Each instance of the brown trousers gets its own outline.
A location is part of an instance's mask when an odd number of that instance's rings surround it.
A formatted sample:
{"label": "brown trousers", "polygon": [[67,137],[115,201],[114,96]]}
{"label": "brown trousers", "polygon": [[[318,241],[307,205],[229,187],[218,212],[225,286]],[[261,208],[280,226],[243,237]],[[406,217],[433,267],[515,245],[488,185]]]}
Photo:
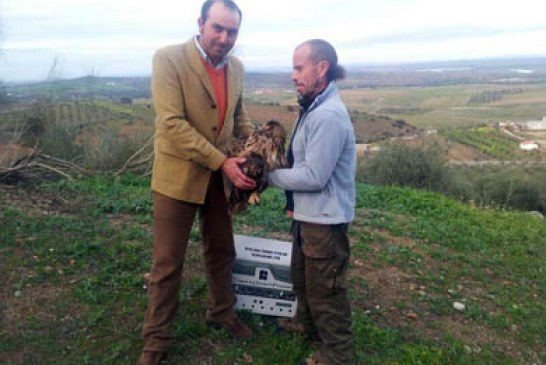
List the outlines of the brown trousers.
{"label": "brown trousers", "polygon": [[306,333],[311,337],[319,337],[322,345],[312,356],[317,360],[328,365],[353,365],[354,357],[351,311],[348,295],[347,275],[350,253],[347,224],[323,225],[295,221],[293,226],[294,240],[291,267],[291,277],[295,294],[298,300],[296,320],[304,325]]}
{"label": "brown trousers", "polygon": [[177,309],[184,260],[190,234],[196,211],[199,212],[200,229],[203,243],[203,252],[209,296],[206,320],[221,322],[237,316],[234,309],[235,297],[232,285],[232,267],[235,257],[234,242],[231,217],[228,213],[228,207],[224,192],[221,173],[217,172],[212,174],[205,202],[201,205],[176,200],[154,192],[154,240],[153,261],[148,284],[148,305],[143,324],[144,351],[167,351],[174,340],[171,328]]}

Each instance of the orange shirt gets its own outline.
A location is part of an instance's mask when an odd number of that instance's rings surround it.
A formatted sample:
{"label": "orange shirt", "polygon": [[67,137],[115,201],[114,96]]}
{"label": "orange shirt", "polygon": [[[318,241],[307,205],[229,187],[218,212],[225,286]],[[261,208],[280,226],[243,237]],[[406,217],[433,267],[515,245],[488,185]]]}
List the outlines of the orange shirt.
{"label": "orange shirt", "polygon": [[204,60],[203,61],[205,66],[212,86],[215,94],[217,104],[218,116],[218,135],[223,127],[227,106],[227,93],[226,72],[226,68],[225,64],[221,69],[218,70],[213,66]]}

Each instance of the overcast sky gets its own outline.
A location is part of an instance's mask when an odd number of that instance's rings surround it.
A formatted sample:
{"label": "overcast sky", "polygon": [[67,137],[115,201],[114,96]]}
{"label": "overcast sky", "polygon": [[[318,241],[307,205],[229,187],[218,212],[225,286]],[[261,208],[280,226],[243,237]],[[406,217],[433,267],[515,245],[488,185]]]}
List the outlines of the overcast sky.
{"label": "overcast sky", "polygon": [[[293,48],[308,38],[324,38],[336,46],[341,64],[360,63],[381,63],[471,59],[504,56],[531,56],[546,55],[546,2],[542,0],[315,0],[238,0],[243,13],[243,21],[235,52],[244,62],[248,71],[268,67],[290,67]],[[185,41],[197,32],[197,21],[202,0],[0,0],[0,80],[11,81],[77,77],[88,75],[106,76],[149,75],[150,59],[155,49],[165,45]]]}

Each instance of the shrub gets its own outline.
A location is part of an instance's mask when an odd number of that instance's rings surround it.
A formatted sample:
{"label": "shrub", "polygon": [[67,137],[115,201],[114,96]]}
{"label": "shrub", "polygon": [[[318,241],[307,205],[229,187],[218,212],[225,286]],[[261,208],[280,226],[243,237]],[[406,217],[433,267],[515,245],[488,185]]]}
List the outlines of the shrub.
{"label": "shrub", "polygon": [[427,143],[419,146],[389,145],[376,155],[359,163],[357,177],[361,181],[375,185],[411,187],[439,192],[463,201],[471,201],[480,206],[492,206],[507,209],[511,209],[546,212],[546,168],[542,167],[508,166],[485,168],[479,167],[452,167],[448,166],[445,152],[442,147],[434,143]]}
{"label": "shrub", "polygon": [[474,169],[465,172],[459,171],[460,179],[468,181],[471,188],[466,190],[465,194],[465,199],[474,201],[480,205],[490,205],[509,209],[528,210],[538,211],[543,213],[546,212],[546,181],[543,176],[546,176],[546,169],[542,167],[528,168],[519,166],[485,169],[478,170]]}
{"label": "shrub", "polygon": [[442,192],[446,191],[449,180],[449,169],[447,165],[446,152],[439,144],[430,142],[417,146],[410,146],[398,144],[392,144],[387,146],[374,157],[368,158],[359,164],[357,176],[361,181],[377,185],[396,186],[405,186]]}
{"label": "shrub", "polygon": [[20,141],[24,146],[33,148],[38,142],[42,136],[45,132],[46,128],[46,123],[44,118],[38,117],[33,117],[28,117],[23,121],[20,122],[16,127],[16,129],[20,129],[22,132]]}
{"label": "shrub", "polygon": [[93,138],[85,140],[83,145],[84,151],[84,159],[83,163],[85,167],[93,170],[104,171],[109,171],[116,170],[122,167],[131,156],[144,145],[149,136],[143,133],[132,136],[121,135],[116,131],[111,129],[102,131]]}
{"label": "shrub", "polygon": [[46,128],[38,140],[38,147],[41,153],[49,155],[67,161],[74,161],[80,158],[83,152],[83,149],[81,145],[77,144],[76,140],[77,134],[77,128],[65,126],[53,126]]}

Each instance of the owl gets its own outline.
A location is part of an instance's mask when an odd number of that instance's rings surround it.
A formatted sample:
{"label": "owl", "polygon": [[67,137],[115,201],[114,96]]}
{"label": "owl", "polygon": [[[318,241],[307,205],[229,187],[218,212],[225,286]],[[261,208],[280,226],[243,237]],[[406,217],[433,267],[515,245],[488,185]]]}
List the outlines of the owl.
{"label": "owl", "polygon": [[259,204],[260,200],[260,194],[267,188],[267,172],[271,171],[275,169],[287,166],[287,162],[285,154],[286,130],[280,122],[271,120],[266,123],[257,129],[247,138],[241,138],[237,140],[230,153],[231,157],[245,158],[247,160],[239,166],[245,174],[256,181],[256,188],[249,190],[243,190],[233,187],[230,195],[229,202],[231,211],[235,213],[239,213],[245,210],[249,204],[254,205]]}

